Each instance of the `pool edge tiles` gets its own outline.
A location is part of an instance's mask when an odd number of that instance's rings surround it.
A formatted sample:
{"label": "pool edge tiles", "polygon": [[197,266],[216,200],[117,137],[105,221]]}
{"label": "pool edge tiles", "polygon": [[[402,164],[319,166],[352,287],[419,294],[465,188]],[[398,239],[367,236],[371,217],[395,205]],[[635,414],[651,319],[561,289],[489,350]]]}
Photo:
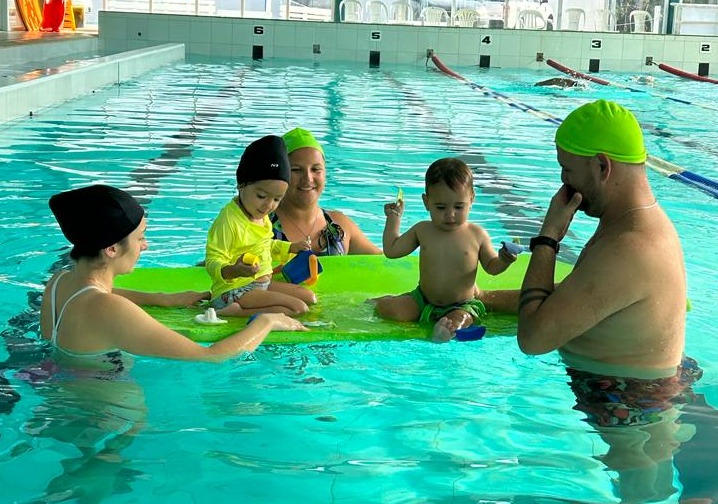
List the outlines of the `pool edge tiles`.
{"label": "pool edge tiles", "polygon": [[156,46],[104,56],[87,65],[69,65],[46,70],[47,74],[36,78],[28,75],[28,80],[22,81],[21,75],[16,83],[0,87],[0,124],[15,119],[32,114],[44,107],[52,106],[87,93],[110,84],[117,84],[146,72],[176,61],[185,60],[185,45],[180,43],[169,43]]}

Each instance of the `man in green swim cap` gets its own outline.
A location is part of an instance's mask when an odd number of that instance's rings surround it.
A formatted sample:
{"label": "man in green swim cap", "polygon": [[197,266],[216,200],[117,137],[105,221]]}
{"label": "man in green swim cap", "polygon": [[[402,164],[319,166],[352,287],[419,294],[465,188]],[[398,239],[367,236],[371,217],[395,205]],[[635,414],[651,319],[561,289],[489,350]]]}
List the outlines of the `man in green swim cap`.
{"label": "man in green swim cap", "polygon": [[[507,307],[519,308],[518,343],[525,353],[540,354],[559,349],[565,353],[588,358],[604,364],[663,369],[680,365],[683,348],[686,293],[682,252],[676,231],[653,195],[646,175],[645,162],[647,156],[640,127],[632,112],[615,103],[601,100],[578,107],[564,120],[555,135],[562,185],[552,199],[539,234],[532,241],[533,254],[519,297],[515,292]],[[577,210],[599,219],[598,227],[584,248],[572,273],[558,286],[553,286],[553,272],[559,243],[565,235]],[[501,298],[484,293],[490,306],[501,308]]]}
{"label": "man in green swim cap", "polygon": [[[601,100],[578,107],[565,119],[556,132],[555,140],[563,185],[552,198],[539,233],[531,242],[532,255],[520,292],[482,292],[479,297],[490,310],[518,310],[518,345],[526,354],[544,354],[558,349],[564,361],[577,399],[575,408],[585,413],[610,447],[602,461],[620,473],[622,497],[631,503],[652,500],[666,488],[671,488],[671,471],[658,470],[668,461],[678,443],[672,438],[676,427],[674,402],[701,373],[694,362],[683,358],[686,303],[686,287],[683,255],[676,230],[655,199],[645,173],[646,152],[640,127],[633,113],[615,103]],[[553,285],[554,266],[559,248],[577,210],[600,220],[595,232],[585,245],[571,274],[560,285]],[[641,439],[633,438],[619,426],[631,426]],[[667,477],[656,478],[657,472]]]}

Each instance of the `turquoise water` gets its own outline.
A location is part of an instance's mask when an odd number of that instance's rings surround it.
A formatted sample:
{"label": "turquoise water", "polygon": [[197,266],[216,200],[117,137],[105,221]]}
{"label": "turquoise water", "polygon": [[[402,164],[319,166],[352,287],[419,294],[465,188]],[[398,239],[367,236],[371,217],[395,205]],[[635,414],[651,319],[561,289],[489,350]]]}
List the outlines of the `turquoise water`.
{"label": "turquoise water", "polygon": [[[478,190],[471,218],[488,229],[494,240],[534,235],[560,178],[552,145],[554,126],[489,98],[437,73],[402,67],[373,70],[352,66],[301,67],[289,62],[264,63],[199,61],[175,66],[0,127],[0,222],[4,243],[0,258],[0,327],[5,343],[0,348],[8,390],[22,397],[0,413],[0,481],[3,502],[134,502],[151,499],[172,502],[208,502],[233,496],[247,501],[366,502],[618,502],[615,475],[600,461],[608,446],[572,407],[575,401],[558,355],[524,356],[510,333],[472,343],[393,342],[264,347],[250,357],[218,365],[191,364],[136,357],[132,371],[112,381],[66,376],[47,381],[37,368],[37,294],[53,269],[65,262],[68,249],[46,205],[50,194],[97,181],[131,189],[149,209],[148,249],[139,266],[189,266],[201,258],[207,229],[219,209],[233,194],[235,165],[245,144],[259,136],[301,126],[313,130],[326,147],[329,177],[322,205],[347,212],[378,245],[384,221],[382,206],[403,186],[407,205],[404,225],[426,218],[421,199],[423,173],[431,160],[448,155],[461,156],[473,166]],[[717,124],[701,109],[673,104],[645,95],[595,86],[582,90],[534,89],[531,84],[553,73],[461,68],[466,77],[561,117],[583,102],[601,97],[618,100],[633,109],[646,129],[647,145],[652,153],[718,180]],[[677,226],[685,249],[691,311],[687,323],[687,353],[698,360],[706,373],[693,389],[718,408],[718,351],[712,341],[718,287],[714,281],[717,200],[650,171],[649,176],[659,200]],[[718,421],[711,408],[695,408],[677,434],[684,442],[668,477],[675,489],[656,490],[654,501],[676,502],[685,484],[687,497],[715,490]],[[699,101],[714,103],[716,90],[661,75],[655,90]],[[562,259],[572,262],[596,223],[580,214],[562,248]],[[27,367],[35,369],[34,381],[27,379]],[[629,75],[610,77],[628,83]]]}

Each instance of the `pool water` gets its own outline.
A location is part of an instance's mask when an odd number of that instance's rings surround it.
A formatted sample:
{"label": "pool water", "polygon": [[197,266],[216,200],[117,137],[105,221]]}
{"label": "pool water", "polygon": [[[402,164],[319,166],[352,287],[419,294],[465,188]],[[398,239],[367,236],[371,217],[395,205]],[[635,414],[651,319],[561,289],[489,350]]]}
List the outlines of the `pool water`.
{"label": "pool water", "polygon": [[[0,225],[3,235],[0,257],[0,326],[5,344],[0,346],[4,380],[0,379],[0,485],[3,502],[134,502],[152,499],[170,502],[212,502],[232,496],[247,502],[619,502],[616,474],[601,463],[608,446],[578,411],[558,354],[529,357],[518,351],[513,332],[470,343],[384,342],[261,347],[254,355],[213,366],[136,357],[132,370],[112,380],[60,375],[49,381],[38,366],[44,347],[37,342],[39,294],[51,271],[67,263],[68,248],[46,204],[52,193],[98,181],[131,190],[149,210],[148,249],[139,266],[188,266],[202,258],[206,233],[213,218],[234,192],[235,166],[245,145],[260,136],[301,126],[313,131],[326,148],[328,179],[322,206],[346,212],[379,245],[384,222],[383,207],[403,186],[406,204],[404,227],[427,217],[421,201],[424,171],[433,160],[449,155],[463,157],[474,169],[477,193],[470,218],[488,229],[495,244],[513,237],[528,238],[536,233],[550,198],[561,182],[552,144],[555,127],[494,100],[436,72],[400,67],[373,70],[349,65],[300,66],[295,63],[199,60],[171,66],[38,114],[32,119],[0,124]],[[714,274],[718,200],[650,171],[649,178],[661,204],[679,229],[685,254],[692,311],[688,314],[686,353],[699,361],[705,375],[694,387],[701,400],[677,425],[676,440],[685,441],[675,459],[662,465],[655,482],[644,484],[648,501],[666,502],[718,492],[716,452],[718,433],[718,351],[712,341],[718,291]],[[533,83],[554,73],[459,68],[466,77],[561,118],[585,101],[606,97],[631,107],[644,127],[649,152],[718,180],[718,123],[707,120],[705,109],[669,103],[650,95],[591,85],[587,90],[533,88]],[[661,75],[654,90],[709,104],[715,102],[716,90]],[[562,248],[561,259],[573,262],[597,223],[579,214]],[[611,79],[630,84],[629,75],[613,75]]]}

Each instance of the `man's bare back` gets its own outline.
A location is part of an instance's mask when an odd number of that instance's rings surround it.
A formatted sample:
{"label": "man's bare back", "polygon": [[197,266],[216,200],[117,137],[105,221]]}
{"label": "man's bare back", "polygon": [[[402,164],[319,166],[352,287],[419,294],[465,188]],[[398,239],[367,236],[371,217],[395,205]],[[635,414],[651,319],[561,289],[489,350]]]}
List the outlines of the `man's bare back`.
{"label": "man's bare back", "polygon": [[[556,133],[557,155],[563,185],[552,198],[526,273],[517,305],[519,313],[518,336],[519,345],[525,352],[537,354],[559,349],[567,355],[578,355],[600,364],[620,365],[638,369],[668,369],[680,363],[684,345],[686,290],[684,265],[680,243],[673,225],[659,206],[651,190],[645,171],[646,154],[639,125],[632,114],[616,104],[600,100],[581,107],[570,114]],[[586,245],[573,272],[558,286],[553,286],[553,271],[558,247],[578,210],[600,219],[596,232]],[[598,148],[592,142],[606,142]]]}
{"label": "man's bare back", "polygon": [[625,217],[604,232],[599,228],[594,236],[587,244],[580,256],[574,271],[590,275],[601,269],[602,258],[608,255],[622,258],[613,267],[613,273],[604,279],[597,276],[597,280],[608,284],[618,299],[623,299],[624,307],[603,319],[598,324],[564,345],[562,350],[607,363],[652,368],[668,368],[679,364],[682,355],[685,323],[686,290],[683,257],[677,234],[671,222],[658,206],[646,209],[640,209]]}

